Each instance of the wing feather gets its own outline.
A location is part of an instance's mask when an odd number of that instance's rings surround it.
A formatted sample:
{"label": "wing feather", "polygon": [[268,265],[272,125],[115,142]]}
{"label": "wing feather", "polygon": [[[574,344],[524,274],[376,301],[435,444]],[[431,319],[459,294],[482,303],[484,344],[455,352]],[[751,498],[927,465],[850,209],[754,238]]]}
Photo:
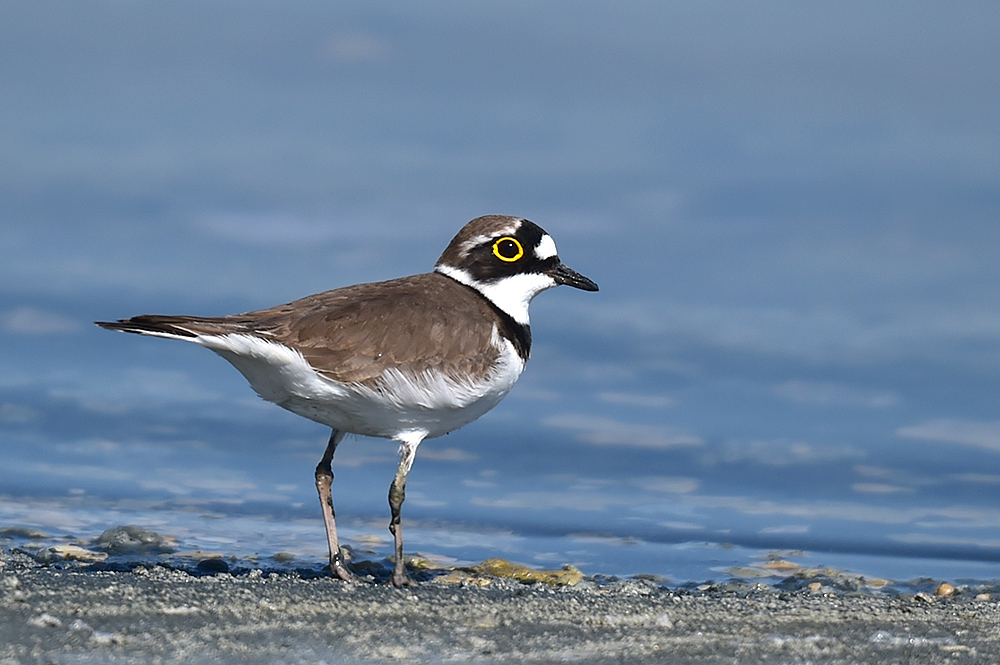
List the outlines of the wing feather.
{"label": "wing feather", "polygon": [[383,282],[355,285],[316,294],[275,307],[222,317],[143,315],[112,322],[97,322],[103,328],[194,341],[201,336],[248,335],[283,344],[296,350],[319,372],[333,380],[374,385],[387,368],[405,366],[415,373],[438,371],[453,375],[482,374],[495,362],[499,352],[490,344],[494,320],[489,304],[470,288],[438,273],[426,273]]}

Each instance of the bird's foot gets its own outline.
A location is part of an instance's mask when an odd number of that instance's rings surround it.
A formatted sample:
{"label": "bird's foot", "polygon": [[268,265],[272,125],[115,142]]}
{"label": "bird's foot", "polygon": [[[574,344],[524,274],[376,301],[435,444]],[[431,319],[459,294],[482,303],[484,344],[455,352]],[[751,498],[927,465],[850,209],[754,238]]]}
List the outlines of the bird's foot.
{"label": "bird's foot", "polygon": [[396,566],[394,569],[390,579],[391,583],[394,587],[402,587],[415,586],[416,582],[411,579],[406,571],[405,566]]}
{"label": "bird's foot", "polygon": [[352,572],[344,566],[331,568],[334,577],[336,577],[346,582],[354,584],[364,584],[368,582],[368,580]]}
{"label": "bird's foot", "polygon": [[338,557],[331,558],[330,563],[331,572],[333,576],[347,582],[355,584],[362,584],[371,580],[360,576],[351,571],[347,566],[342,554]]}

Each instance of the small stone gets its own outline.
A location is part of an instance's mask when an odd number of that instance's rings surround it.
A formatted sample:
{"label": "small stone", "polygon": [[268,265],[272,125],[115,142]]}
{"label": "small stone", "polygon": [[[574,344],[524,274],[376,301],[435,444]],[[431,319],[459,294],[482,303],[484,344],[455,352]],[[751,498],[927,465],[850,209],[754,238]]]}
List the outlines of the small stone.
{"label": "small stone", "polygon": [[63,626],[63,622],[59,618],[47,613],[43,613],[39,615],[28,619],[28,624],[37,627],[47,627],[58,628]]}
{"label": "small stone", "polygon": [[91,635],[90,640],[95,644],[99,646],[106,646],[118,644],[122,644],[124,641],[121,636],[115,633],[100,631],[94,631]]}
{"label": "small stone", "polygon": [[819,582],[812,582],[806,586],[811,591],[820,591],[822,588],[822,584]]}
{"label": "small stone", "polygon": [[933,592],[935,596],[942,597],[951,596],[955,594],[956,590],[954,586],[947,582],[943,582],[935,588]]}
{"label": "small stone", "polygon": [[39,552],[35,558],[42,563],[49,563],[57,561],[78,561],[84,563],[96,563],[105,561],[108,557],[108,553],[89,550],[76,545],[66,544],[60,544],[48,548]]}
{"label": "small stone", "polygon": [[172,540],[148,529],[133,525],[121,526],[104,531],[94,542],[95,546],[111,554],[150,554],[171,553],[176,549]]}
{"label": "small stone", "polygon": [[991,595],[988,593],[980,593],[975,596],[975,600],[978,601],[988,601],[991,599]]}
{"label": "small stone", "polygon": [[225,573],[229,572],[229,566],[227,562],[221,558],[206,558],[198,563],[196,567],[199,572],[214,573]]}
{"label": "small stone", "polygon": [[881,578],[869,578],[863,577],[859,580],[865,587],[880,589],[891,585],[892,581]]}

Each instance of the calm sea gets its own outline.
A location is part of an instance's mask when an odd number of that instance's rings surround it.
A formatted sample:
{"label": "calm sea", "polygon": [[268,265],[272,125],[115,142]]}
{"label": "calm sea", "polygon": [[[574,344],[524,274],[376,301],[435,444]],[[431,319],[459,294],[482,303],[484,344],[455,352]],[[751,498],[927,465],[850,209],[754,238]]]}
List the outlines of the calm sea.
{"label": "calm sea", "polygon": [[[566,348],[540,344],[523,380],[497,409],[470,426],[422,445],[411,473],[403,516],[407,551],[447,562],[473,562],[496,556],[547,569],[571,563],[587,573],[617,575],[649,574],[680,583],[768,573],[763,563],[774,558],[900,581],[919,577],[990,580],[1000,577],[1000,509],[996,503],[997,481],[989,451],[941,446],[886,433],[880,411],[839,430],[836,413],[817,405],[815,421],[780,408],[780,402],[753,404],[736,398],[739,386],[700,387],[646,385],[595,392],[601,377],[590,379],[585,393],[560,373],[576,353],[587,363],[604,350],[572,340]],[[329,431],[259,400],[225,361],[192,345],[90,329],[87,311],[74,313],[83,324],[64,333],[44,336],[44,355],[37,335],[5,334],[7,368],[0,394],[0,526],[45,531],[51,540],[88,539],[118,525],[138,525],[175,538],[177,550],[208,550],[252,561],[279,559],[310,567],[324,564],[325,542],[312,476]],[[391,441],[348,437],[335,458],[334,498],[344,541],[367,559],[391,554],[386,494],[398,458]],[[686,411],[705,419],[694,436]]]}

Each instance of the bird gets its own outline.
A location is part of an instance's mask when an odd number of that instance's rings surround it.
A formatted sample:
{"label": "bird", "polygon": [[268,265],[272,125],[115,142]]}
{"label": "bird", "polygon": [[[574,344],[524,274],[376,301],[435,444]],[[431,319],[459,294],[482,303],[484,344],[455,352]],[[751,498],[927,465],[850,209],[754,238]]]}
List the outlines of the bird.
{"label": "bird", "polygon": [[401,513],[407,478],[421,441],[454,431],[485,414],[506,396],[524,370],[532,346],[528,307],[538,293],[559,285],[598,292],[597,283],[562,264],[552,237],[536,224],[522,217],[486,214],[463,225],[429,272],[389,280],[336,288],[269,308],[220,317],[149,315],[94,323],[105,329],[185,341],[208,348],[235,366],[261,398],[333,430],[314,476],[326,532],[331,574],[346,581],[361,581],[348,567],[338,539],[332,494],[334,453],[346,434],[386,438],[399,443],[400,460],[389,490],[390,530],[394,539],[394,566],[389,580],[394,587],[413,584],[404,564]]}

